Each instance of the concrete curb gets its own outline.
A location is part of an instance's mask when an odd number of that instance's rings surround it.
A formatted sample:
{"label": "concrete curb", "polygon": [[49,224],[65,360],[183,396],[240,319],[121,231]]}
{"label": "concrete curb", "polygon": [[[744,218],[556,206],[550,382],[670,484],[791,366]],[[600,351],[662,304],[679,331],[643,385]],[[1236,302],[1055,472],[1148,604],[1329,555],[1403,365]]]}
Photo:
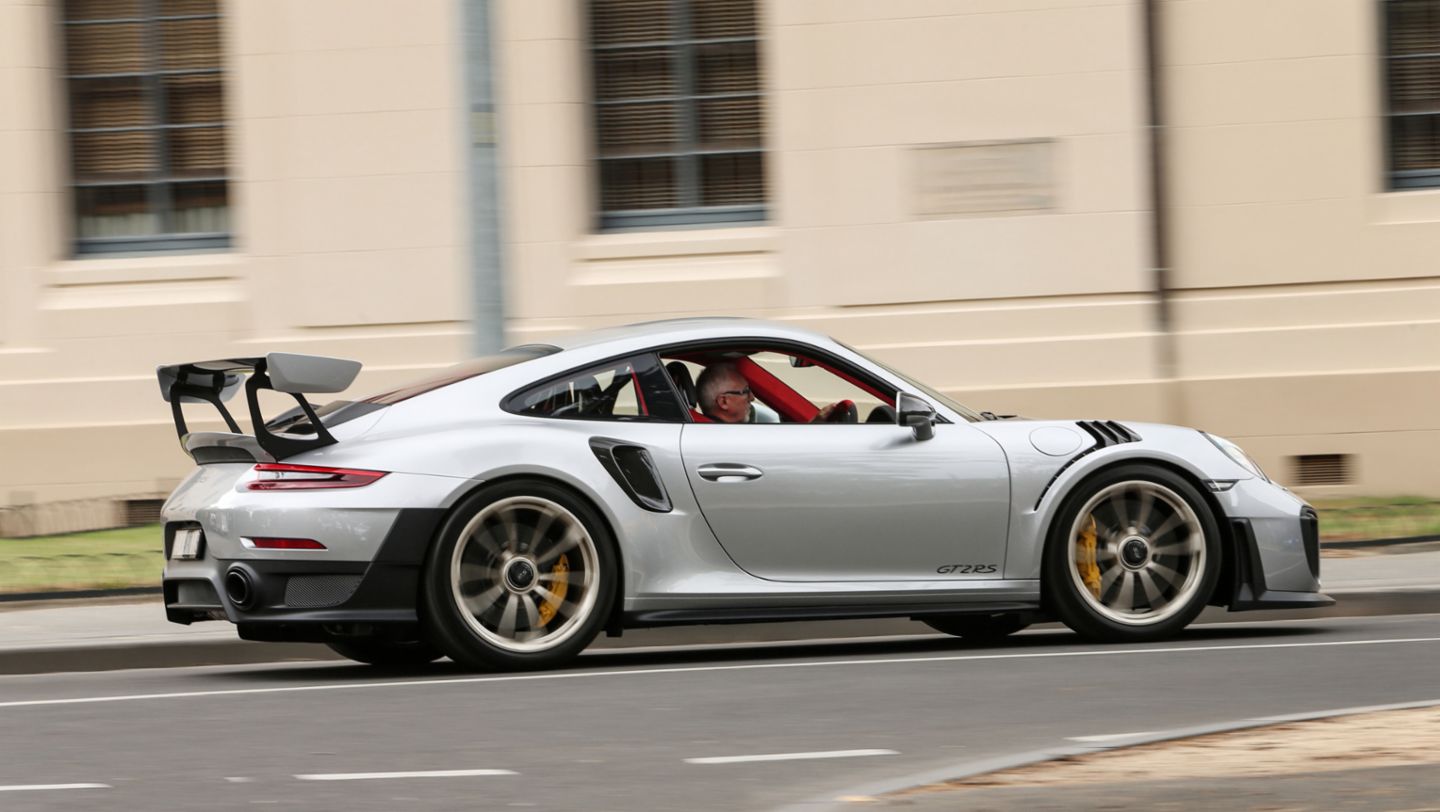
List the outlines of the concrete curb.
{"label": "concrete curb", "polygon": [[[296,643],[260,643],[207,635],[198,640],[122,640],[0,649],[0,675],[102,671],[128,669],[254,664],[303,661],[333,661],[342,659],[324,645]],[[619,639],[601,637],[590,650],[641,650],[648,646],[755,647],[818,642],[859,642],[867,640],[936,637],[933,632],[905,619],[866,620],[686,627],[649,630]],[[1338,602],[1333,606],[1316,609],[1231,613],[1212,607],[1196,623],[1252,623],[1281,620],[1383,615],[1440,613],[1440,585],[1376,590],[1331,592]]]}
{"label": "concrete curb", "polygon": [[1440,706],[1440,698],[1413,702],[1343,708],[1304,713],[1254,718],[1178,728],[1105,742],[1077,743],[962,762],[949,766],[829,793],[822,797],[782,807],[777,812],[823,812],[827,810],[853,809],[857,800],[875,800],[904,791],[1057,760],[1221,733],[1385,711],[1420,709]]}

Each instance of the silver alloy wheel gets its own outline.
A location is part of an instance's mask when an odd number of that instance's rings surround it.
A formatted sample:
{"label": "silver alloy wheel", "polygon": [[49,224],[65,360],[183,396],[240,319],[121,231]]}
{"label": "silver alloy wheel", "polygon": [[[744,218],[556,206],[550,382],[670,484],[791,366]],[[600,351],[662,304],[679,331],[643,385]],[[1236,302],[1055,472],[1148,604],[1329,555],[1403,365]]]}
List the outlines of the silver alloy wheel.
{"label": "silver alloy wheel", "polygon": [[[1148,480],[1134,480],[1112,484],[1092,496],[1078,513],[1068,540],[1068,570],[1079,595],[1097,612],[1110,620],[1129,626],[1151,625],[1165,621],[1187,607],[1202,583],[1207,561],[1203,526],[1191,505],[1172,489]],[[1093,518],[1095,534],[1094,564],[1085,561],[1083,540]],[[1086,568],[1093,565],[1098,573],[1090,573],[1093,584],[1086,584]]]}
{"label": "silver alloy wheel", "polygon": [[450,569],[452,596],[461,616],[473,632],[495,648],[517,653],[542,652],[564,643],[581,628],[594,610],[598,592],[599,562],[596,544],[582,523],[568,508],[539,496],[515,496],[490,503],[467,523],[454,547]]}

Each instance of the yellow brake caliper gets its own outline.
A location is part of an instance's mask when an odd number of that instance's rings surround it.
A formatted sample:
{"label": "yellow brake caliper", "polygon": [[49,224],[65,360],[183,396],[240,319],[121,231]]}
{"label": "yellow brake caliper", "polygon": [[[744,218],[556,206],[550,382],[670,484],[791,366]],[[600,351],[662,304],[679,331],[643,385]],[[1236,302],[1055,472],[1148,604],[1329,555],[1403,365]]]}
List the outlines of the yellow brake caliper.
{"label": "yellow brake caliper", "polygon": [[1096,558],[1097,528],[1093,515],[1088,518],[1087,522],[1076,538],[1076,558],[1077,568],[1083,582],[1089,591],[1098,599],[1100,595],[1101,574]]}
{"label": "yellow brake caliper", "polygon": [[566,577],[569,571],[568,556],[562,554],[557,561],[551,571],[552,575],[557,576],[552,583],[551,592],[553,597],[547,600],[540,608],[539,613],[542,626],[550,623],[567,594],[569,585]]}

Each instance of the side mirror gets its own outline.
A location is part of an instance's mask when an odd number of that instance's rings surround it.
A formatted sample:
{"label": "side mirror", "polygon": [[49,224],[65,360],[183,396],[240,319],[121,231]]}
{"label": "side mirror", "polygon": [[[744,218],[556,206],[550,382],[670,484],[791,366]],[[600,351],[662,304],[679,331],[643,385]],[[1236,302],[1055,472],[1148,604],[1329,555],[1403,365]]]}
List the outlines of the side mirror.
{"label": "side mirror", "polygon": [[896,402],[897,425],[911,428],[917,441],[925,441],[933,438],[936,413],[932,405],[918,396],[901,391],[897,393]]}

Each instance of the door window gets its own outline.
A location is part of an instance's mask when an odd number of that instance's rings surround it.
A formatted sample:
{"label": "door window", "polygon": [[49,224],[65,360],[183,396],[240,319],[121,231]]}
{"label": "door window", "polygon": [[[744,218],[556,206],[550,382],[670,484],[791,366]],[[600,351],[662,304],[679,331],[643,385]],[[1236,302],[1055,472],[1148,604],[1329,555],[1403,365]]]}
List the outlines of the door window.
{"label": "door window", "polygon": [[694,384],[693,405],[701,422],[782,423],[830,422],[834,423],[895,422],[892,400],[831,366],[785,350],[749,347],[680,352],[664,357],[673,377],[675,364],[682,364]]}

